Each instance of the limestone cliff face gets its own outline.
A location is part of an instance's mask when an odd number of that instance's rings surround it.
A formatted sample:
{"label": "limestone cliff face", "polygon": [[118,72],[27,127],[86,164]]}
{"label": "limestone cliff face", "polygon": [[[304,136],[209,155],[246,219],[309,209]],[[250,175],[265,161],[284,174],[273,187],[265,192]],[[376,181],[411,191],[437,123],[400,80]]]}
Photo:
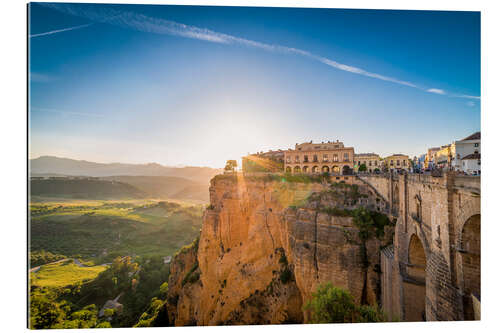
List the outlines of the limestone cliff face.
{"label": "limestone cliff face", "polygon": [[[352,217],[345,217],[325,212],[325,207],[350,208],[365,205],[377,206],[382,201],[366,187],[360,186],[358,198],[351,200],[344,193],[332,190],[332,185],[325,183],[293,183],[266,178],[245,177],[239,175],[219,176],[212,179],[210,187],[210,207],[205,211],[198,248],[181,254],[175,258],[169,283],[169,313],[174,325],[259,324],[307,321],[307,314],[303,310],[303,304],[308,301],[319,283],[331,281],[334,285],[348,289],[357,302],[373,304],[377,301],[379,278],[377,267],[379,260],[379,247],[388,240],[371,239],[364,243],[359,241],[358,230],[354,225]],[[200,273],[198,281],[186,282],[186,278],[194,268]]]}

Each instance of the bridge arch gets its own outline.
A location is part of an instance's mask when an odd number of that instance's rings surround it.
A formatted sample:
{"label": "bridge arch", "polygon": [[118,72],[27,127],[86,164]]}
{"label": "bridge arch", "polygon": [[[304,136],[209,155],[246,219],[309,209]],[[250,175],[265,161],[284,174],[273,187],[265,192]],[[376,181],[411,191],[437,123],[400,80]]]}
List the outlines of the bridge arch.
{"label": "bridge arch", "polygon": [[417,234],[413,234],[410,239],[408,246],[408,253],[407,276],[403,284],[404,300],[404,311],[405,321],[425,321],[426,299],[426,276],[427,258],[424,246]]}
{"label": "bridge arch", "polygon": [[481,253],[480,214],[474,214],[465,221],[459,236],[459,250],[461,258],[463,303],[464,315],[464,320],[472,320],[477,319],[474,313],[474,298],[480,301],[481,289],[481,277],[480,272],[481,266],[480,251]]}

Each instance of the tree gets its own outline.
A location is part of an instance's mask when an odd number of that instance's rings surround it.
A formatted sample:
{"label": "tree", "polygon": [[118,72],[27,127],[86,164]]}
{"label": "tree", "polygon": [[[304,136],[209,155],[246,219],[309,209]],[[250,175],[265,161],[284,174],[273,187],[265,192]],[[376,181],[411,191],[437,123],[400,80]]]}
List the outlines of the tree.
{"label": "tree", "polygon": [[329,282],[328,283],[319,285],[311,300],[306,303],[305,310],[311,311],[311,323],[341,323],[364,322],[376,322],[385,321],[384,315],[378,308],[365,305],[357,306],[349,292],[343,289],[335,287]]}
{"label": "tree", "polygon": [[364,163],[360,165],[358,169],[359,172],[366,172],[367,170],[366,164]]}
{"label": "tree", "polygon": [[234,172],[234,171],[237,166],[237,161],[235,160],[227,160],[224,170],[226,171],[230,171]]}
{"label": "tree", "polygon": [[168,284],[169,283],[165,282],[160,286],[160,293],[162,296],[166,296],[166,295],[168,291]]}

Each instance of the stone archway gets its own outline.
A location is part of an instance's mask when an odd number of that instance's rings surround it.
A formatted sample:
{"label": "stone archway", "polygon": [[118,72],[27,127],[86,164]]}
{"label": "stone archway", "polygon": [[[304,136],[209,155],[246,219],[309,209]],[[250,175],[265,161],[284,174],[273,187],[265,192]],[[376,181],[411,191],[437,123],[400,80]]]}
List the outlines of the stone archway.
{"label": "stone archway", "polygon": [[300,166],[295,166],[294,169],[294,173],[300,173],[301,171],[301,170]]}
{"label": "stone archway", "polygon": [[304,166],[303,169],[303,173],[307,173],[309,170],[308,166]]}
{"label": "stone archway", "polygon": [[323,166],[322,168],[322,172],[325,173],[325,172],[328,173],[330,172],[330,170],[328,166]]}
{"label": "stone archway", "polygon": [[350,167],[348,165],[344,165],[342,169],[342,173],[343,175],[347,175],[350,174]]}
{"label": "stone archway", "polygon": [[339,166],[335,166],[337,165],[333,166],[332,169],[331,167],[332,173],[337,173],[337,175],[340,171],[340,170]]}
{"label": "stone archway", "polygon": [[318,173],[319,171],[319,167],[317,166],[313,166],[312,169],[313,174],[314,173]]}
{"label": "stone archway", "polygon": [[285,173],[286,172],[287,173],[291,173],[292,171],[291,167],[286,167]]}
{"label": "stone archway", "polygon": [[481,249],[480,220],[480,214],[476,214],[467,219],[463,226],[460,236],[460,249],[462,265],[463,287],[463,298],[464,320],[472,320],[479,319],[474,310],[474,298],[480,302],[481,286],[481,277],[480,273],[481,265],[480,255]]}
{"label": "stone archway", "polygon": [[426,296],[426,272],[427,260],[425,251],[422,243],[419,237],[415,234],[412,234],[408,247],[408,254],[407,277],[404,282],[403,286],[404,290],[404,317],[405,321],[426,321],[425,312],[426,308],[425,304]]}

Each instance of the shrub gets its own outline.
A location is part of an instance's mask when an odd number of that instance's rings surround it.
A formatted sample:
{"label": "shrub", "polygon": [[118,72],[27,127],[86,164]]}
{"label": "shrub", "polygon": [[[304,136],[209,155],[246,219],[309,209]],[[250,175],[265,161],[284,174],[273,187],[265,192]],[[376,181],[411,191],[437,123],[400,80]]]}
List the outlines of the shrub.
{"label": "shrub", "polygon": [[306,303],[304,309],[311,312],[311,323],[340,323],[363,322],[377,322],[386,321],[386,316],[376,307],[366,305],[358,306],[355,304],[353,298],[349,292],[343,289],[335,287],[329,282],[319,286],[310,301]]}
{"label": "shrub", "polygon": [[280,275],[280,279],[283,284],[285,284],[291,281],[293,277],[293,274],[291,270],[287,267],[282,271],[281,271]]}

